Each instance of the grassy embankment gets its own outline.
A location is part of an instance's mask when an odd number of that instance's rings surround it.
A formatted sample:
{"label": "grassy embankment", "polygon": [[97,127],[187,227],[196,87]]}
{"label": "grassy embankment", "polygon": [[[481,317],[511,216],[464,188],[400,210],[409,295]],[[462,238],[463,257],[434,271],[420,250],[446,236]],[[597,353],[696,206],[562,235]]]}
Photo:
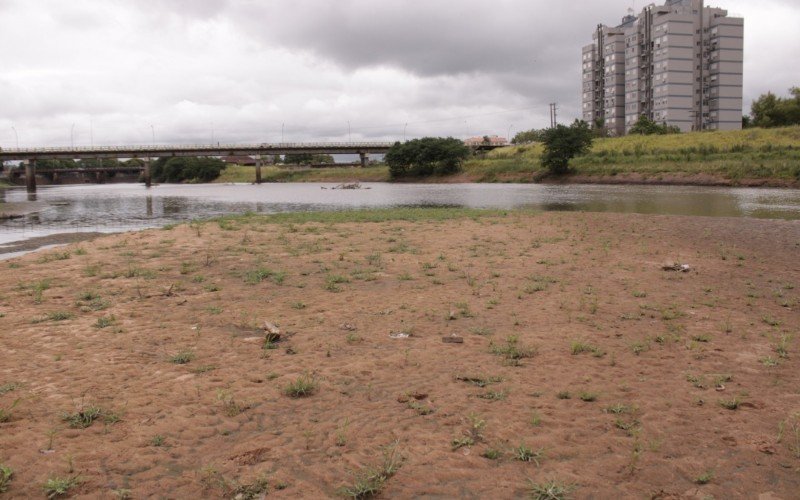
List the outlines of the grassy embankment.
{"label": "grassy embankment", "polygon": [[[709,132],[659,136],[632,136],[596,140],[591,150],[587,155],[574,159],[571,164],[576,176],[604,178],[632,176],[642,180],[691,180],[700,176],[733,183],[750,179],[767,180],[788,184],[800,182],[800,126],[775,129],[750,129],[741,131]],[[488,154],[485,159],[469,161],[464,172],[478,182],[510,182],[528,179],[540,170],[541,143],[498,149]]]}
{"label": "grassy embankment", "polygon": [[[775,129],[750,129],[742,131],[706,132],[659,136],[632,136],[596,140],[591,150],[587,155],[574,159],[571,164],[575,172],[570,178],[583,181],[616,182],[661,182],[713,184],[745,184],[800,185],[800,126]],[[543,174],[540,164],[542,144],[531,144],[497,149],[483,157],[470,160],[465,163],[462,173],[451,176],[421,179],[428,182],[532,182]],[[387,166],[373,166],[365,169],[343,167],[326,169],[291,170],[271,166],[263,169],[264,182],[384,182],[390,180]],[[253,167],[229,166],[216,182],[254,182],[255,175]]]}

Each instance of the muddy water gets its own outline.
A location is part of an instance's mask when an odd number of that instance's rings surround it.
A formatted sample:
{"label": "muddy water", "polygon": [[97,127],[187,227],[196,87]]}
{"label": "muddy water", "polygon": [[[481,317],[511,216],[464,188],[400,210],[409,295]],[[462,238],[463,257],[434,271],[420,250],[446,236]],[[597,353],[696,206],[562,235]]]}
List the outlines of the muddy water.
{"label": "muddy water", "polygon": [[336,190],[334,184],[288,183],[253,185],[160,185],[149,189],[137,184],[55,186],[40,188],[37,194],[30,196],[22,189],[0,190],[0,199],[15,206],[17,211],[29,201],[36,201],[36,211],[14,219],[0,221],[0,253],[12,251],[8,244],[63,233],[104,233],[159,226],[188,220],[249,211],[263,213],[410,206],[450,206],[480,208],[531,208],[549,211],[578,211],[734,217],[772,218],[800,220],[800,190],[668,186],[546,185],[492,184],[363,184],[360,190]]}

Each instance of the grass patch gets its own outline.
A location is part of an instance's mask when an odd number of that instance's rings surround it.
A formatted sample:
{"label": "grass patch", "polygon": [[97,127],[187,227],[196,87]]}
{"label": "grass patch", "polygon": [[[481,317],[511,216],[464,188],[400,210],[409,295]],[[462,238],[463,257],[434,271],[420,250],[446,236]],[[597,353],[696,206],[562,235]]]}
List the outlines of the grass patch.
{"label": "grass patch", "polygon": [[353,484],[341,488],[339,492],[343,496],[355,499],[361,499],[370,498],[378,495],[382,490],[387,482],[399,469],[403,463],[403,458],[397,450],[397,442],[384,449],[382,464],[364,469],[356,473]]}
{"label": "grass patch", "polygon": [[285,280],[287,273],[280,271],[275,271],[265,268],[257,268],[257,269],[245,272],[244,282],[250,285],[255,285],[267,280],[268,280],[280,286]]}
{"label": "grass patch", "polygon": [[187,364],[195,359],[195,355],[193,351],[188,350],[184,350],[170,357],[169,359],[171,363],[180,365]]}
{"label": "grass patch", "polygon": [[493,354],[503,357],[508,363],[515,366],[520,364],[520,360],[533,357],[537,351],[534,347],[519,346],[518,336],[512,336],[508,336],[504,345],[491,344],[490,349]]}
{"label": "grass patch", "polygon": [[10,467],[0,464],[0,493],[6,492],[11,482],[13,475],[13,471]]}
{"label": "grass patch", "polygon": [[534,500],[566,500],[574,489],[574,486],[552,480],[541,483],[535,483],[529,480],[530,484],[529,488],[531,498]]}
{"label": "grass patch", "polygon": [[605,355],[605,352],[601,349],[593,345],[587,343],[575,341],[571,345],[571,355],[577,355],[585,353],[591,353],[595,357],[601,357]]}
{"label": "grass patch", "polygon": [[99,407],[90,405],[79,410],[73,413],[66,412],[62,414],[61,420],[67,423],[70,428],[77,429],[84,429],[89,427],[98,419],[103,415],[103,410]]}
{"label": "grass patch", "polygon": [[513,459],[524,462],[532,462],[539,466],[540,464],[540,460],[544,458],[544,450],[542,449],[534,450],[528,447],[522,442],[518,447],[513,449]]}
{"label": "grass patch", "polygon": [[76,475],[77,476],[63,477],[52,477],[48,479],[42,487],[44,492],[48,499],[58,498],[58,497],[67,495],[69,491],[81,483],[80,477]]}
{"label": "grass patch", "polygon": [[283,391],[285,395],[295,398],[300,398],[309,396],[316,392],[318,385],[315,379],[310,374],[304,374],[288,384]]}

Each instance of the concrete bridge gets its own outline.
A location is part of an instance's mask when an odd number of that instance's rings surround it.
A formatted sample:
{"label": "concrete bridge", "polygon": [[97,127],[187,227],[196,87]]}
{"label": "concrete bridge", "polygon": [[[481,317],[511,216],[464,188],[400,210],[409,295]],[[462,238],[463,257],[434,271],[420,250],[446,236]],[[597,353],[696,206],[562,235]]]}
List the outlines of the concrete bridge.
{"label": "concrete bridge", "polygon": [[[36,192],[36,160],[92,159],[99,160],[111,158],[116,159],[140,159],[144,161],[144,165],[141,169],[146,186],[151,187],[150,163],[153,158],[170,157],[222,157],[242,155],[256,157],[255,176],[255,183],[261,183],[262,155],[311,154],[359,154],[362,168],[366,166],[370,154],[386,154],[394,143],[390,142],[346,142],[344,143],[271,143],[249,144],[175,145],[79,147],[53,148],[30,148],[0,149],[0,161],[26,161],[25,170],[26,187],[29,192]],[[486,144],[471,148],[477,150],[493,149],[500,146]]]}

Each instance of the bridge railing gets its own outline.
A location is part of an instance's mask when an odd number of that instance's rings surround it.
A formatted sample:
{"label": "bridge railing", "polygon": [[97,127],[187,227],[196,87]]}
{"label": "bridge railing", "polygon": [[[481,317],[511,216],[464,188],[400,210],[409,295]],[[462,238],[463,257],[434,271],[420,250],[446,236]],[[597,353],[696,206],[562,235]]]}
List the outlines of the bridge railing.
{"label": "bridge railing", "polygon": [[325,142],[309,143],[291,142],[287,143],[230,144],[159,145],[102,146],[84,147],[54,147],[32,148],[16,148],[0,149],[0,153],[11,154],[54,153],[65,153],[110,152],[123,151],[127,152],[172,151],[208,151],[290,149],[322,149],[326,148],[345,149],[370,148],[389,148],[395,143],[391,142]]}

